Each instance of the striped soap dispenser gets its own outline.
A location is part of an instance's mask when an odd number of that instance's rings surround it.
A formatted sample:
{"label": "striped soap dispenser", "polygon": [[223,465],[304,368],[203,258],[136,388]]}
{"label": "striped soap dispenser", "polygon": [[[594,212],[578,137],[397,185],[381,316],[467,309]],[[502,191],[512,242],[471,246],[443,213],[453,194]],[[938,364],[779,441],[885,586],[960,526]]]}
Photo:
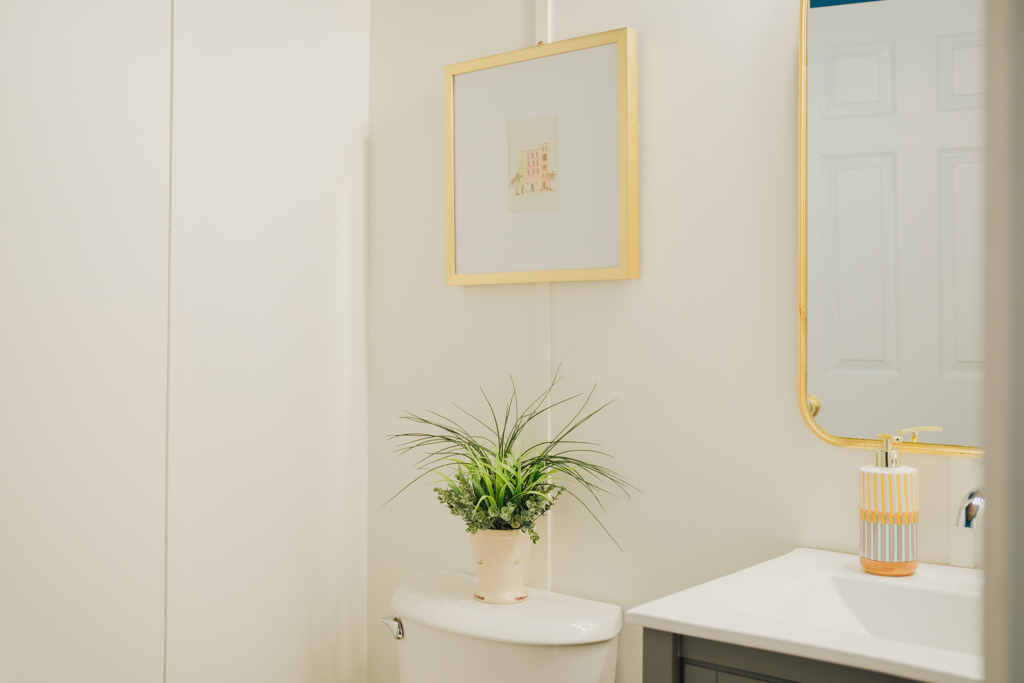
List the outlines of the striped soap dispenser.
{"label": "striped soap dispenser", "polygon": [[911,442],[917,442],[919,431],[942,431],[936,427],[917,427],[900,430],[895,437],[883,433],[878,436],[884,446],[875,453],[876,461],[874,466],[860,467],[860,562],[866,572],[886,576],[907,576],[913,574],[918,564],[918,472],[916,468],[901,465],[899,445],[903,442],[903,434],[911,433]]}

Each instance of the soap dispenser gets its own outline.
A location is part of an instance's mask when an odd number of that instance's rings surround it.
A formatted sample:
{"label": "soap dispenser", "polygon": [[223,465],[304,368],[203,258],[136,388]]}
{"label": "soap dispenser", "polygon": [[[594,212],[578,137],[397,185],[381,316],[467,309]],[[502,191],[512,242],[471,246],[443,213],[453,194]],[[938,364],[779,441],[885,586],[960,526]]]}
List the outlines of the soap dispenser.
{"label": "soap dispenser", "polygon": [[911,442],[917,442],[920,431],[943,431],[938,427],[915,427],[900,430],[895,437],[883,433],[876,437],[882,440],[883,447],[875,452],[875,465],[860,467],[860,561],[863,568],[869,573],[887,576],[907,576],[913,574],[918,564],[918,471],[913,467],[901,466],[899,446],[908,432],[911,436]]}

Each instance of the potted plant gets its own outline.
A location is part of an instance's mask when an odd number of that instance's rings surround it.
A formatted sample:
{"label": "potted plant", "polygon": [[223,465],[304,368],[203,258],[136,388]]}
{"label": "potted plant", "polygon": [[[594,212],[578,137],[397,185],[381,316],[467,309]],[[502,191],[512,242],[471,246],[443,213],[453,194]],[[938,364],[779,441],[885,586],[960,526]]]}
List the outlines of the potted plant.
{"label": "potted plant", "polygon": [[470,428],[430,410],[428,418],[408,413],[401,418],[422,426],[425,430],[394,435],[388,438],[402,440],[396,452],[400,455],[419,448],[426,453],[416,466],[424,471],[396,495],[424,477],[436,473],[443,485],[433,489],[452,514],[462,518],[470,535],[481,585],[474,597],[486,603],[513,604],[525,600],[529,594],[523,583],[530,554],[539,537],[535,524],[564,493],[582,503],[613,542],[617,543],[583,498],[565,484],[578,485],[579,494],[592,498],[603,509],[599,496],[614,487],[628,496],[631,486],[620,475],[601,465],[576,457],[582,453],[611,457],[595,448],[596,444],[572,439],[579,428],[609,404],[587,411],[594,389],[587,395],[573,417],[550,439],[527,445],[527,426],[551,409],[581,399],[582,394],[545,405],[559,379],[557,372],[552,384],[531,403],[520,411],[514,380],[511,393],[502,416],[483,393],[490,415],[482,420],[456,405],[469,419]]}

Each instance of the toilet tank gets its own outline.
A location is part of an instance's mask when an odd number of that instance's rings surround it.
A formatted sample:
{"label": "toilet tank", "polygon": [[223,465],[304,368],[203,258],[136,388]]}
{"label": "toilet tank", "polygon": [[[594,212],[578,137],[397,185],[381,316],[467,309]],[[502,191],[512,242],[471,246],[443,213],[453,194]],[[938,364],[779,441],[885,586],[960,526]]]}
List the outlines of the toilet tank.
{"label": "toilet tank", "polygon": [[391,604],[402,623],[403,634],[398,643],[401,683],[594,683],[614,683],[618,635],[621,625],[621,609],[617,606],[530,588],[529,600],[513,605],[485,604],[472,599],[478,578],[452,572],[432,574],[418,574],[405,581],[392,598]]}

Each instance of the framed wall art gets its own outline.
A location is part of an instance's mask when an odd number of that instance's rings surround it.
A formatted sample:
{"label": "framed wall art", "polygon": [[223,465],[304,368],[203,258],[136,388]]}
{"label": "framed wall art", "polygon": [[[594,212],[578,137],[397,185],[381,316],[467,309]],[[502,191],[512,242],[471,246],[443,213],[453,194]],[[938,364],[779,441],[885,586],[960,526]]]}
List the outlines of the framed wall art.
{"label": "framed wall art", "polygon": [[462,285],[628,279],[638,278],[638,224],[636,38],[633,29],[623,29],[537,46],[445,67],[445,164],[447,285]]}

